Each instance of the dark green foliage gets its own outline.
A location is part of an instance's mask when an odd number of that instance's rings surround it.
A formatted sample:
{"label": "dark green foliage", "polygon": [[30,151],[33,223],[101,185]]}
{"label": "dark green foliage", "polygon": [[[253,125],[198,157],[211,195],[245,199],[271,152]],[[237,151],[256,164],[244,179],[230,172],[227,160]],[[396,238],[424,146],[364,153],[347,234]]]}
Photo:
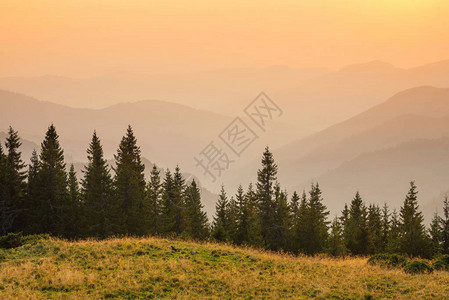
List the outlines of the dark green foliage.
{"label": "dark green foliage", "polygon": [[250,183],[248,187],[247,194],[246,192],[245,197],[248,207],[248,240],[243,242],[243,243],[258,247],[263,247],[263,238],[261,232],[261,220],[259,217],[259,207],[257,198],[256,193],[253,189],[253,185]]}
{"label": "dark green foliage", "polygon": [[9,249],[19,247],[23,245],[22,238],[23,238],[22,233],[18,232],[20,233],[8,233],[7,235],[1,236],[0,237],[0,249]]}
{"label": "dark green foliage", "polygon": [[433,265],[432,265],[435,270],[440,270],[449,271],[449,255],[445,254],[440,256],[434,261]]}
{"label": "dark green foliage", "polygon": [[304,253],[307,241],[307,221],[309,209],[309,205],[305,191],[303,191],[298,210],[296,218],[293,218],[292,233],[292,251],[296,253],[300,252]]}
{"label": "dark green foliage", "polygon": [[72,237],[76,237],[79,233],[79,228],[81,224],[81,220],[80,219],[82,215],[80,209],[81,209],[80,194],[79,184],[76,175],[73,164],[72,163],[68,175],[68,182],[69,204],[68,202],[69,207],[68,211],[64,219],[65,225],[65,236]]}
{"label": "dark green foliage", "polygon": [[445,254],[449,254],[449,203],[447,195],[446,196],[443,203],[443,216],[441,219],[441,241],[442,253]]}
{"label": "dark green foliage", "polygon": [[389,235],[391,222],[389,210],[387,204],[385,203],[382,209],[382,217],[381,224],[382,222],[381,231],[381,235],[380,248],[379,246],[380,252],[387,252]]}
{"label": "dark green foliage", "polygon": [[392,253],[396,253],[400,251],[400,243],[399,239],[400,235],[400,228],[399,217],[396,210],[395,209],[391,215],[391,220],[390,229],[388,233],[387,248],[387,252]]}
{"label": "dark green foliage", "polygon": [[27,221],[24,210],[26,201],[26,177],[25,164],[23,163],[19,149],[21,144],[18,132],[9,127],[8,136],[5,143],[6,151],[3,163],[4,177],[2,215],[2,229],[3,233],[14,231],[19,231],[24,230],[27,226]]}
{"label": "dark green foliage", "polygon": [[403,269],[406,273],[415,274],[424,273],[429,274],[433,272],[433,268],[430,263],[424,260],[414,260],[405,265]]}
{"label": "dark green foliage", "polygon": [[331,224],[327,253],[335,257],[343,256],[345,255],[347,251],[343,241],[343,231],[339,220],[336,216]]}
{"label": "dark green foliage", "polygon": [[6,156],[4,153],[2,145],[0,143],[0,234],[5,234],[8,230],[9,226],[8,215],[8,209],[6,205]]}
{"label": "dark green foliage", "polygon": [[203,207],[200,197],[200,191],[196,184],[194,179],[186,189],[185,196],[185,225],[185,229],[184,233],[189,237],[196,239],[206,239],[209,233],[208,230],[208,222],[207,218],[206,213],[202,211]]}
{"label": "dark green foliage", "polygon": [[117,207],[113,201],[113,184],[108,165],[104,157],[103,149],[100,140],[94,130],[91,142],[87,150],[88,163],[84,171],[84,177],[81,183],[82,186],[81,191],[83,206],[84,222],[83,226],[84,230],[84,235],[89,236],[93,236],[103,238],[119,230],[113,226],[118,217],[114,218],[114,212],[118,211]]}
{"label": "dark green foliage", "polygon": [[38,156],[36,150],[33,150],[28,170],[27,195],[27,202],[24,208],[24,215],[28,220],[28,225],[24,232],[31,233],[37,233],[41,231],[39,231],[38,220],[39,216],[34,213],[36,209],[40,207],[39,198],[39,173],[41,166],[41,164]]}
{"label": "dark green foliage", "polygon": [[20,232],[18,233],[10,233],[4,236],[0,236],[0,249],[8,249],[20,247],[26,244],[34,244],[38,241],[45,240],[47,240],[51,237],[47,234],[29,235],[25,235],[25,236]]}
{"label": "dark green foliage", "polygon": [[[41,145],[40,157],[34,150],[26,175],[19,151],[20,142],[17,132],[10,128],[6,146],[6,154],[0,144],[0,227],[2,235],[9,232],[46,233],[70,238],[85,237],[103,238],[116,234],[130,234],[134,235],[157,234],[173,235],[203,240],[211,237],[216,240],[296,253],[313,254],[326,252],[334,256],[342,256],[347,254],[364,255],[387,252],[392,253],[401,252],[413,256],[428,257],[447,252],[449,243],[449,202],[444,200],[443,217],[435,216],[428,230],[424,227],[422,215],[418,208],[416,186],[412,183],[399,216],[396,212],[390,213],[386,205],[381,209],[376,205],[370,205],[367,209],[358,191],[350,205],[345,205],[340,217],[336,216],[329,227],[328,214],[318,183],[312,185],[309,196],[304,192],[301,198],[295,191],[289,203],[286,191],[282,190],[277,180],[277,166],[267,146],[262,156],[262,167],[258,170],[256,191],[251,183],[246,193],[241,186],[229,201],[223,186],[216,207],[216,213],[210,230],[200,197],[200,190],[195,179],[187,186],[179,167],[172,173],[168,169],[162,184],[159,169],[154,165],[148,184],[144,180],[144,169],[136,139],[130,126],[122,139],[115,157],[116,161],[115,176],[111,177],[100,141],[95,132],[87,151],[88,163],[85,168],[80,190],[73,164],[67,174],[64,156],[55,127],[51,124]],[[373,255],[369,263],[397,266],[406,263],[404,257],[394,254]],[[12,235],[1,240],[7,245],[20,244],[18,235]],[[446,261],[441,258],[434,263],[437,268],[444,268]]]}
{"label": "dark green foliage", "polygon": [[174,185],[173,178],[171,173],[167,168],[165,175],[163,186],[163,191],[160,211],[161,211],[160,217],[159,232],[164,234],[171,233],[175,232],[175,215],[176,207],[174,201],[173,202],[174,196]]}
{"label": "dark green foliage", "polygon": [[211,237],[218,241],[229,241],[230,238],[228,229],[229,229],[227,214],[228,202],[227,196],[223,186],[222,186],[220,195],[218,200],[216,204],[216,212],[214,217],[212,229],[212,233]]}
{"label": "dark green foliage", "polygon": [[150,233],[154,234],[160,232],[161,228],[160,219],[160,214],[161,214],[160,210],[162,198],[162,186],[160,176],[160,172],[155,164],[151,172],[150,176],[150,180],[147,185],[146,192],[149,208],[148,224]]}
{"label": "dark green foliage", "polygon": [[368,263],[372,265],[378,265],[386,267],[402,268],[403,267],[407,264],[408,260],[407,256],[405,256],[400,254],[392,253],[394,254],[380,253],[382,254],[377,254],[372,256],[368,259]]}
{"label": "dark green foliage", "polygon": [[69,196],[67,186],[67,179],[66,166],[64,162],[64,154],[59,142],[59,137],[54,126],[52,124],[48,129],[45,138],[41,145],[40,162],[40,166],[37,177],[37,198],[39,202],[38,206],[35,212],[35,220],[39,220],[39,227],[38,232],[47,233],[51,233],[62,236],[65,232],[65,218],[69,212],[70,208]]}
{"label": "dark green foliage", "polygon": [[380,208],[376,205],[371,204],[368,209],[367,223],[368,231],[369,242],[368,247],[368,253],[371,254],[383,252],[382,245],[383,238],[382,233],[382,219],[381,212]]}
{"label": "dark green foliage", "polygon": [[257,175],[256,194],[259,207],[259,213],[261,228],[261,233],[264,243],[268,249],[274,250],[277,248],[276,241],[276,234],[274,229],[275,225],[275,213],[274,188],[277,178],[277,165],[275,164],[273,156],[268,147],[266,147],[261,160],[262,168],[258,170]]}
{"label": "dark green foliage", "polygon": [[232,243],[236,243],[237,241],[238,227],[238,207],[234,197],[231,197],[227,204],[226,211],[227,226],[226,230],[228,233],[229,239]]}
{"label": "dark green foliage", "polygon": [[292,247],[290,247],[290,234],[291,222],[292,222],[288,204],[287,195],[285,191],[281,191],[278,183],[275,188],[274,208],[275,210],[273,227],[272,231],[276,234],[273,243],[272,250],[278,250],[283,249],[287,250]]}
{"label": "dark green foliage", "polygon": [[322,193],[317,182],[315,185],[313,184],[310,192],[309,193],[309,198],[307,211],[305,217],[305,236],[304,240],[305,242],[303,246],[305,254],[313,254],[320,253],[324,251],[327,245],[328,241],[328,224],[327,217],[329,213],[326,209],[326,207],[323,203]]}
{"label": "dark green foliage", "polygon": [[177,234],[181,234],[183,230],[183,215],[185,207],[184,198],[185,185],[185,181],[181,173],[179,166],[176,166],[175,171],[173,174],[173,190],[172,197],[173,209],[172,211],[174,219],[174,225],[173,231]]}
{"label": "dark green foliage", "polygon": [[430,240],[429,241],[431,249],[432,254],[435,255],[441,254],[442,247],[441,246],[442,233],[441,218],[437,215],[439,214],[435,213],[431,223],[428,231]]}
{"label": "dark green foliage", "polygon": [[117,153],[114,157],[116,161],[114,184],[115,200],[117,204],[118,225],[118,233],[125,233],[137,235],[146,233],[146,224],[148,213],[148,207],[145,203],[145,189],[146,183],[144,177],[144,171],[145,167],[141,161],[141,150],[137,145],[137,141],[132,130],[131,126],[128,126],[126,134],[121,141]]}
{"label": "dark green foliage", "polygon": [[418,209],[419,209],[417,202],[417,193],[416,186],[413,181],[410,184],[410,188],[400,212],[400,229],[401,234],[399,240],[401,252],[409,254],[411,256],[427,256],[428,251],[426,251],[427,242],[425,228],[423,224],[424,220],[422,214]]}
{"label": "dark green foliage", "polygon": [[237,226],[235,242],[240,245],[245,242],[249,241],[250,234],[250,216],[252,208],[251,209],[248,197],[244,193],[243,188],[240,184],[237,191],[237,193],[235,196],[237,208],[237,217],[236,224]]}
{"label": "dark green foliage", "polygon": [[349,212],[344,230],[344,237],[345,245],[352,255],[364,255],[368,254],[369,240],[369,231],[367,221],[367,213],[365,205],[358,191],[355,196],[350,205]]}

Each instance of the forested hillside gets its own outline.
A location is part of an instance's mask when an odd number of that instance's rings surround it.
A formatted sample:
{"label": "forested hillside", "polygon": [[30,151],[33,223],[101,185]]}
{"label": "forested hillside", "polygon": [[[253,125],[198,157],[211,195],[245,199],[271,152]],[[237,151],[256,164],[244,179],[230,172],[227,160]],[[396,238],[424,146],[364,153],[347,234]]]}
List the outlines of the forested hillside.
{"label": "forested hillside", "polygon": [[87,151],[88,163],[78,178],[73,165],[67,166],[55,126],[50,125],[41,146],[40,152],[33,152],[30,165],[26,166],[22,159],[20,150],[21,142],[17,131],[10,127],[4,148],[0,147],[0,222],[2,234],[16,233],[33,234],[48,233],[52,235],[74,239],[89,237],[104,238],[116,235],[142,236],[147,234],[173,236],[201,240],[214,240],[278,251],[308,254],[328,253],[334,256],[357,255],[370,255],[380,253],[404,253],[411,256],[432,257],[441,254],[449,254],[449,200],[444,200],[442,217],[435,215],[429,228],[424,227],[424,219],[418,204],[418,187],[412,182],[399,211],[389,209],[387,205],[365,204],[359,192],[355,191],[353,200],[342,208],[341,215],[330,217],[319,183],[313,183],[309,191],[294,192],[290,197],[277,179],[278,168],[268,147],[264,151],[255,184],[250,184],[247,190],[240,186],[235,195],[228,194],[223,186],[217,201],[215,214],[211,223],[204,211],[199,189],[195,179],[187,183],[178,165],[173,171],[167,170],[163,177],[155,164],[152,169],[149,178],[145,178],[145,166],[142,162],[141,151],[131,126],[126,131],[114,156],[115,164],[111,170],[104,156],[100,137],[94,132]]}

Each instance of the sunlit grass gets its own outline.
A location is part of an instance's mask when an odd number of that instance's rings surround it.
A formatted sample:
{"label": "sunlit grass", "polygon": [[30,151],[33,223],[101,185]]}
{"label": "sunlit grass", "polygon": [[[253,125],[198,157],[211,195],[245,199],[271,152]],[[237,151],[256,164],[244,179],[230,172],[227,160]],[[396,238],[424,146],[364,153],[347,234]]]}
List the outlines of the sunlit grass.
{"label": "sunlit grass", "polygon": [[[43,240],[13,249],[0,251],[0,298],[22,299],[71,298],[149,298],[156,297],[179,298],[196,298],[200,297],[217,298],[245,298],[256,297],[277,298],[281,297],[308,298],[313,297],[332,298],[446,298],[449,294],[449,272],[434,272],[430,274],[413,275],[405,274],[401,269],[389,269],[368,265],[365,258],[333,259],[325,256],[311,257],[297,257],[286,254],[278,254],[246,248],[237,248],[229,245],[208,243],[198,243],[148,237],[150,238],[124,238],[101,241],[89,240],[70,242],[57,239]],[[169,246],[173,246],[180,251],[172,251]]]}

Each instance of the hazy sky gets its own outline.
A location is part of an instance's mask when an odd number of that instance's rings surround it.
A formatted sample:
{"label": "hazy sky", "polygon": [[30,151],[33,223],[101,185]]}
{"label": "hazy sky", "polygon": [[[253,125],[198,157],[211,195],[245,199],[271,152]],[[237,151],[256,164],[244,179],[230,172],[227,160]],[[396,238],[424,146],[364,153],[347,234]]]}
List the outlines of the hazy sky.
{"label": "hazy sky", "polygon": [[258,67],[270,65],[287,65],[293,67],[320,67],[337,68],[347,64],[378,60],[387,61],[402,67],[409,67],[449,58],[449,0],[357,0],[335,1],[317,0],[259,1],[230,0],[224,1],[110,0],[0,0],[0,76],[33,75],[52,74],[87,77],[113,72],[148,73],[185,72],[232,67]]}

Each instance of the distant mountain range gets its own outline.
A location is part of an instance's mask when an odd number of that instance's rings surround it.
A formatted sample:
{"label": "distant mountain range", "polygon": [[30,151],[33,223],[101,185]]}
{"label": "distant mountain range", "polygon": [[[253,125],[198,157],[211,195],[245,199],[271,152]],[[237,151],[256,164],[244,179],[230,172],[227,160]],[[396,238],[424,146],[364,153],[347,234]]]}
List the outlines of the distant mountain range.
{"label": "distant mountain range", "polygon": [[[296,124],[308,123],[315,113],[324,119],[325,123],[315,120],[320,126],[332,119],[337,119],[355,110],[351,117],[304,137],[304,131],[297,132],[298,139],[281,147],[277,147],[285,137],[279,138],[289,131],[289,136],[296,131],[284,124],[278,123],[265,133],[258,132],[261,138],[214,184],[207,182],[199,169],[195,168],[193,156],[203,149],[233,118],[205,110],[193,108],[185,105],[153,100],[118,104],[100,109],[83,109],[42,101],[20,94],[0,90],[0,130],[5,131],[10,124],[19,131],[22,137],[37,144],[41,141],[48,125],[52,122],[57,126],[68,161],[85,162],[85,152],[93,130],[96,129],[104,144],[106,157],[112,157],[128,124],[132,123],[143,155],[163,166],[174,168],[177,162],[185,172],[196,175],[208,189],[215,191],[223,182],[231,196],[240,182],[244,185],[255,180],[261,154],[265,145],[270,145],[279,166],[278,180],[288,191],[308,189],[312,181],[318,181],[321,185],[329,207],[335,213],[359,190],[367,202],[388,203],[395,207],[399,207],[407,190],[408,181],[415,180],[420,190],[420,202],[428,218],[440,204],[441,194],[449,190],[449,155],[447,151],[449,132],[449,89],[430,86],[415,87],[401,91],[383,102],[376,100],[382,93],[417,82],[432,82],[449,87],[449,62],[443,62],[407,70],[397,68],[381,62],[372,63],[351,66],[324,76],[320,70],[305,74],[301,80],[318,83],[307,85],[310,90],[314,85],[317,98],[296,102],[290,98],[274,98],[286,114],[297,113]],[[277,75],[287,73],[285,69],[276,69]],[[232,79],[232,72],[225,78]],[[212,82],[215,75],[210,74]],[[349,84],[352,79],[353,90]],[[369,109],[362,110],[363,105]]]}
{"label": "distant mountain range", "polygon": [[[349,202],[358,189],[368,202],[386,202],[399,207],[407,190],[407,182],[415,179],[419,188],[422,203],[427,203],[435,196],[449,189],[449,89],[429,87],[418,87],[398,93],[385,102],[342,122],[276,150],[275,157],[279,165],[279,181],[288,187],[301,190],[308,187],[313,180],[321,184],[329,206],[334,210],[341,209],[344,202]],[[428,206],[426,211],[427,215],[432,214],[436,206]]]}
{"label": "distant mountain range", "polygon": [[440,87],[449,87],[449,60],[408,69],[398,68],[388,63],[377,61],[348,66],[336,71],[321,69],[297,69],[279,66],[256,69],[225,69],[191,74],[171,75],[166,74],[150,75],[116,73],[103,76],[83,79],[54,76],[0,78],[0,89],[20,92],[45,100],[74,107],[103,108],[114,104],[145,99],[155,99],[182,104],[226,115],[233,116],[241,111],[260,91],[264,91],[274,99],[284,110],[282,121],[291,124],[296,131],[297,136],[305,136],[313,131],[320,130],[351,117],[381,102],[388,97],[402,90],[424,85]]}

